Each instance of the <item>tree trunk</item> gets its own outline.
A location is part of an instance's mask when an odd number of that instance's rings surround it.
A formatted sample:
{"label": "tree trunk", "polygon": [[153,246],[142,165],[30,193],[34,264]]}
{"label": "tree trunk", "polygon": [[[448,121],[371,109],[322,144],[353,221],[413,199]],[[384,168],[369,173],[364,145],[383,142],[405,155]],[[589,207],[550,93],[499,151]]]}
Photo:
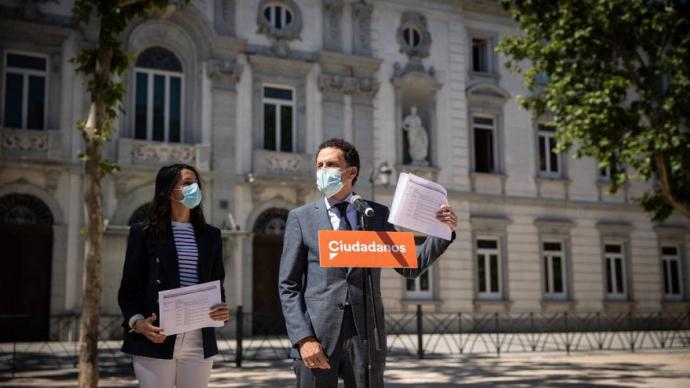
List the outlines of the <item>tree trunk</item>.
{"label": "tree trunk", "polygon": [[101,22],[97,63],[94,76],[95,86],[91,96],[92,106],[83,134],[86,146],[86,161],[85,165],[87,181],[86,200],[87,221],[86,225],[87,235],[83,285],[84,289],[79,338],[80,342],[79,369],[79,388],[96,388],[98,384],[99,373],[98,362],[98,341],[100,314],[101,286],[101,252],[103,232],[102,195],[101,181],[103,174],[101,167],[103,134],[109,124],[110,119],[106,111],[105,95],[110,84],[113,49],[104,39],[104,26]]}
{"label": "tree trunk", "polygon": [[660,150],[655,153],[655,162],[656,170],[660,185],[660,190],[662,195],[671,206],[680,213],[684,215],[685,217],[690,218],[690,204],[687,198],[676,198],[671,188],[669,173],[666,161],[665,156]]}

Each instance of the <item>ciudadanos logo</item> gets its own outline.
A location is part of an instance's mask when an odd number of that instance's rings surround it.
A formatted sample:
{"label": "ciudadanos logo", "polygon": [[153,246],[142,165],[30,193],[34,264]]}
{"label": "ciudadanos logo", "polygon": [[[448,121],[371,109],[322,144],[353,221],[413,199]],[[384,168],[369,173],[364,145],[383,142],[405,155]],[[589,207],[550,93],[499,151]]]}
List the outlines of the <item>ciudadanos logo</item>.
{"label": "ciudadanos logo", "polygon": [[377,252],[382,253],[386,252],[401,253],[406,253],[407,249],[405,245],[393,244],[388,244],[373,242],[367,244],[361,242],[345,243],[342,241],[331,241],[328,243],[329,253],[329,260],[333,260],[340,252],[360,252],[364,253],[369,252]]}
{"label": "ciudadanos logo", "polygon": [[416,251],[413,233],[407,232],[384,232],[362,231],[343,231],[321,230],[319,234],[320,267],[344,267],[417,268]]}

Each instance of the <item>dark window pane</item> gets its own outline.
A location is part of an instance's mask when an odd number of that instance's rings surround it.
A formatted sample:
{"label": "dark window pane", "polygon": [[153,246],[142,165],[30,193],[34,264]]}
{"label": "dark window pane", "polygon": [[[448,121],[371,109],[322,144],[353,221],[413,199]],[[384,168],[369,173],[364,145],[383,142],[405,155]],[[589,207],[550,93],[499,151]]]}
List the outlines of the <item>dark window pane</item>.
{"label": "dark window pane", "polygon": [[28,97],[27,124],[27,129],[44,129],[45,96],[45,78],[42,76],[29,76]]}
{"label": "dark window pane", "polygon": [[292,13],[288,10],[286,10],[285,17],[285,25],[287,26],[291,24],[293,17],[292,18]]}
{"label": "dark window pane", "polygon": [[274,24],[275,28],[279,30],[283,28],[283,24],[282,19],[283,19],[282,8],[276,6],[275,11],[275,16],[274,20],[275,22]]}
{"label": "dark window pane", "polygon": [[39,57],[23,55],[15,54],[7,54],[7,67],[13,67],[26,69],[41,70],[46,70],[46,59]]}
{"label": "dark window pane", "polygon": [[165,141],[165,92],[165,77],[160,75],[154,75],[153,106],[153,140],[158,141]]}
{"label": "dark window pane", "polygon": [[550,138],[549,141],[549,149],[551,162],[550,167],[550,171],[553,172],[558,172],[560,171],[559,166],[559,156],[555,151],[556,145],[557,143],[555,138]]}
{"label": "dark window pane", "polygon": [[539,139],[539,165],[540,171],[545,172],[547,171],[546,160],[546,144],[545,146],[546,138],[543,136],[539,136],[538,141]]}
{"label": "dark window pane", "polygon": [[663,263],[663,268],[664,286],[664,290],[665,294],[670,294],[670,277],[669,279],[670,264],[668,260],[664,260]]}
{"label": "dark window pane", "polygon": [[169,50],[162,47],[150,47],[141,52],[138,57],[136,63],[136,67],[154,69],[178,72],[182,72],[182,65],[176,55]]}
{"label": "dark window pane", "polygon": [[415,280],[413,279],[406,279],[406,290],[409,291],[415,291]]}
{"label": "dark window pane", "polygon": [[545,291],[545,292],[549,293],[552,291],[550,287],[549,276],[549,261],[548,256],[544,256],[543,258],[544,264],[543,262],[544,270]]}
{"label": "dark window pane", "polygon": [[498,268],[498,255],[490,255],[490,280],[491,292],[499,292],[499,284],[498,277],[499,273]]}
{"label": "dark window pane", "polygon": [[272,104],[264,104],[264,118],[263,122],[264,130],[264,149],[269,150],[276,150],[277,141],[276,136],[276,106]]}
{"label": "dark window pane", "polygon": [[135,114],[135,139],[147,139],[147,109],[148,87],[148,75],[144,73],[136,73],[136,91]]}
{"label": "dark window pane", "polygon": [[420,275],[420,291],[429,291],[429,271],[425,271],[424,273]]}
{"label": "dark window pane", "polygon": [[497,247],[497,241],[495,240],[477,240],[477,247],[481,249],[496,249]]}
{"label": "dark window pane", "polygon": [[271,7],[266,7],[264,10],[264,16],[267,21],[271,22],[271,11],[272,11]]}
{"label": "dark window pane", "polygon": [[178,77],[170,77],[170,95],[169,118],[169,142],[181,142],[181,79]]}
{"label": "dark window pane", "polygon": [[281,106],[280,116],[281,118],[281,151],[288,152],[293,152],[293,123],[292,106]]}
{"label": "dark window pane", "polygon": [[607,292],[609,293],[613,293],[613,284],[612,267],[612,263],[610,258],[606,258],[606,272],[607,288]]}
{"label": "dark window pane", "polygon": [[624,293],[624,283],[623,278],[624,276],[623,271],[622,260],[620,259],[615,259],[614,264],[615,262],[616,287],[617,286],[616,292],[619,293]]}
{"label": "dark window pane", "polygon": [[475,136],[475,167],[477,172],[494,172],[493,137],[493,133],[491,130],[475,128],[474,132]]}
{"label": "dark window pane", "polygon": [[5,93],[4,126],[10,128],[22,128],[22,114],[23,92],[23,75],[7,72],[5,79]]}
{"label": "dark window pane", "polygon": [[679,260],[672,260],[669,262],[670,266],[671,294],[675,295],[680,294],[680,285]]}
{"label": "dark window pane", "polygon": [[662,254],[664,255],[677,256],[677,248],[672,246],[668,246],[666,247],[662,247]]}
{"label": "dark window pane", "polygon": [[488,71],[487,66],[487,42],[482,39],[472,39],[473,70],[477,72],[484,72]]}
{"label": "dark window pane", "polygon": [[281,99],[291,101],[292,99],[292,90],[288,89],[275,88],[271,87],[264,87],[264,97],[267,98]]}
{"label": "dark window pane", "polygon": [[552,257],[553,265],[553,281],[554,293],[562,293],[564,289],[564,283],[562,267],[562,261],[561,257],[556,256]]}
{"label": "dark window pane", "polygon": [[413,33],[412,47],[416,47],[415,48],[419,46],[421,39],[419,32],[415,29],[414,28]]}
{"label": "dark window pane", "polygon": [[478,288],[479,292],[485,292],[487,291],[486,282],[486,275],[485,270],[486,272],[485,261],[485,256],[483,255],[478,255],[478,262],[477,266],[478,270]]}
{"label": "dark window pane", "polygon": [[609,244],[605,245],[605,252],[608,253],[621,253],[622,249],[620,245],[616,244]]}
{"label": "dark window pane", "polygon": [[561,243],[555,242],[547,242],[543,244],[543,246],[545,251],[561,251]]}

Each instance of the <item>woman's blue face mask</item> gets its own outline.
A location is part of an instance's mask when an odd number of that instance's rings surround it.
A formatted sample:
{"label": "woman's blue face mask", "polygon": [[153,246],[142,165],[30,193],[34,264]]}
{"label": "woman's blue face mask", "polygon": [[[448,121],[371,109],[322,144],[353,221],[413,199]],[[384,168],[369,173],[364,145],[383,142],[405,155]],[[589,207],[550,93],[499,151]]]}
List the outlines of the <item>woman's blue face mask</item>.
{"label": "woman's blue face mask", "polygon": [[196,207],[201,203],[202,197],[202,193],[197,182],[191,184],[182,186],[182,188],[177,190],[181,190],[183,195],[183,200],[176,200],[183,204],[186,208],[192,209]]}

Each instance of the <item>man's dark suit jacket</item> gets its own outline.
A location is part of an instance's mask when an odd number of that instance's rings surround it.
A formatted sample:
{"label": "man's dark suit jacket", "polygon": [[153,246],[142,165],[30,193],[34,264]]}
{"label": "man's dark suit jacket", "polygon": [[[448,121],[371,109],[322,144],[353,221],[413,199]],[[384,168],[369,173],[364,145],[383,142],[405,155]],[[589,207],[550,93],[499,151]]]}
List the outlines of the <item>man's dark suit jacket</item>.
{"label": "man's dark suit jacket", "polygon": [[[121,283],[118,295],[118,302],[124,318],[123,325],[125,331],[122,351],[130,354],[165,359],[172,359],[176,335],[167,336],[163,343],[155,344],[141,334],[129,331],[129,319],[136,314],[141,314],[148,318],[154,312],[159,318],[158,291],[179,288],[179,272],[177,252],[171,228],[167,240],[152,245],[149,235],[142,224],[135,224],[130,228]],[[222,301],[225,301],[222,241],[219,229],[206,224],[203,230],[195,230],[198,250],[198,275],[199,283],[220,280]],[[205,359],[218,353],[214,328],[202,328],[204,355]],[[155,325],[160,325],[156,320]]]}
{"label": "man's dark suit jacket", "polygon": [[[364,321],[362,297],[363,273],[362,269],[320,268],[318,230],[333,230],[323,196],[317,201],[293,210],[289,212],[284,238],[279,277],[279,292],[289,338],[293,346],[290,354],[295,360],[300,357],[296,345],[302,339],[309,336],[315,337],[321,344],[327,357],[331,358],[340,334],[345,304],[349,293],[355,325],[358,333],[363,333]],[[446,249],[451,242],[433,237],[428,237],[425,242],[417,247],[418,269],[395,269],[402,275],[409,278],[415,278],[428,268]],[[382,367],[385,360],[386,351],[385,340],[384,312],[380,289],[380,269],[372,269],[373,294],[376,301],[376,313],[383,345],[382,350],[377,352],[374,348],[373,332],[369,331],[373,368]],[[387,222],[389,210],[385,205],[367,201],[375,211],[375,216],[367,222],[367,230],[395,231],[395,227]],[[372,307],[369,299],[369,329],[373,327]]]}

